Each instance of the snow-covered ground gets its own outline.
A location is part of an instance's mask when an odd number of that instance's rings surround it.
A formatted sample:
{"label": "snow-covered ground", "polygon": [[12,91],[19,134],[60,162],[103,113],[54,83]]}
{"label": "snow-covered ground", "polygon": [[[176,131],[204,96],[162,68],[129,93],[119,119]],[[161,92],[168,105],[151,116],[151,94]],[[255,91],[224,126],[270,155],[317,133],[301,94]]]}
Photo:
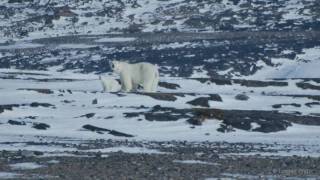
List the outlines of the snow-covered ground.
{"label": "snow-covered ground", "polygon": [[[79,143],[86,140],[105,139],[144,141],[196,141],[200,142],[207,141],[223,141],[232,142],[293,144],[306,146],[309,152],[313,152],[314,156],[320,155],[320,133],[320,126],[297,124],[290,126],[284,131],[269,133],[253,132],[237,129],[233,132],[223,133],[217,131],[222,122],[214,119],[205,121],[202,125],[191,129],[185,118],[174,121],[147,121],[143,115],[133,118],[125,118],[125,113],[149,111],[153,106],[170,107],[180,109],[194,108],[195,106],[185,103],[199,97],[206,97],[210,94],[219,94],[223,102],[213,101],[209,102],[210,107],[219,109],[260,110],[270,111],[275,110],[273,104],[285,104],[296,103],[302,106],[284,106],[278,111],[287,113],[298,112],[302,115],[311,115],[320,112],[320,105],[308,107],[304,104],[314,101],[307,98],[299,98],[283,96],[275,96],[280,94],[309,95],[319,95],[318,90],[302,89],[295,84],[303,80],[284,80],[280,82],[288,82],[289,86],[281,87],[270,86],[266,87],[247,87],[234,83],[230,85],[222,85],[202,83],[194,79],[175,78],[163,77],[160,81],[178,84],[181,88],[174,90],[167,89],[163,87],[159,87],[159,93],[186,93],[184,97],[177,97],[177,101],[168,101],[158,100],[142,94],[110,93],[102,92],[102,87],[97,75],[91,74],[87,75],[69,72],[62,73],[53,71],[32,71],[8,69],[0,69],[0,83],[1,105],[20,105],[11,110],[5,109],[0,116],[0,142],[7,142],[14,141],[22,144],[1,145],[2,150],[16,150],[21,149],[32,150],[23,142],[32,141],[38,141],[38,137],[56,137],[58,141],[62,139],[73,139]],[[130,134],[135,137],[129,138],[119,137],[106,133],[98,133],[82,129],[86,124]],[[51,126],[43,131],[33,127],[35,123],[44,123]],[[243,93],[250,97],[246,102],[235,99],[235,95]],[[46,151],[72,151],[76,149],[66,149],[56,145],[52,150],[40,148]],[[31,106],[34,102],[51,104],[48,106]],[[16,125],[10,124],[8,120],[13,120],[24,124]],[[11,74],[16,74],[14,79],[3,78]],[[49,89],[48,93],[41,93],[40,89]],[[70,81],[64,81],[62,77],[67,77]],[[92,117],[82,116],[92,113]],[[188,95],[187,93],[195,93],[195,95]],[[98,103],[92,103],[96,99]],[[41,81],[46,77],[46,81]]]}
{"label": "snow-covered ground", "polygon": [[[320,71],[318,71],[320,64],[320,47],[318,46],[316,47],[303,49],[302,53],[297,55],[294,60],[292,60],[285,58],[274,58],[270,61],[276,66],[272,67],[268,66],[262,61],[257,62],[257,65],[263,68],[249,78],[256,79],[264,79],[268,78],[272,79],[279,78],[320,78]],[[292,51],[283,51],[282,54],[292,53]]]}
{"label": "snow-covered ground", "polygon": [[16,170],[22,170],[35,169],[43,167],[44,166],[31,162],[26,162],[24,163],[20,163],[12,164],[10,165],[11,169]]}
{"label": "snow-covered ground", "polygon": [[[243,69],[236,71],[233,63],[223,62],[231,68],[219,70],[212,70],[207,66],[211,63],[218,63],[222,60],[213,53],[213,58],[202,59],[207,65],[192,66],[191,74],[187,77],[173,77],[165,72],[181,71],[179,66],[160,65],[161,81],[179,87],[175,89],[160,86],[156,95],[167,94],[171,95],[175,100],[165,100],[138,93],[112,93],[102,92],[102,86],[97,71],[107,71],[105,75],[118,79],[117,75],[109,72],[105,60],[116,54],[127,53],[148,52],[148,49],[142,49],[138,46],[126,44],[135,41],[141,41],[141,38],[116,36],[82,36],[79,42],[58,41],[53,39],[55,43],[45,45],[42,40],[36,41],[23,41],[7,46],[1,46],[0,58],[12,68],[0,68],[0,133],[1,149],[6,150],[34,150],[38,148],[24,143],[30,141],[39,141],[39,136],[48,140],[54,137],[53,142],[60,142],[65,139],[78,144],[86,140],[105,139],[139,141],[161,141],[218,142],[275,143],[306,147],[308,154],[319,156],[320,142],[319,137],[320,127],[318,122],[320,109],[319,100],[319,71],[320,53],[319,46],[300,48],[299,52],[272,44],[265,44],[263,51],[273,49],[280,54],[273,54],[270,62],[258,59],[253,62],[239,61],[238,64],[246,64],[257,69],[248,75],[244,75],[240,73]],[[165,52],[168,57],[175,53],[180,53],[184,59],[175,60],[175,64],[184,64],[188,59],[192,60],[199,57],[203,49],[208,51],[213,47],[217,48],[232,45],[232,41],[210,41],[204,40],[195,42],[187,41],[152,44],[150,48],[154,53]],[[248,120],[252,116],[250,128],[239,126],[233,122],[229,125],[223,118],[212,118],[203,122],[201,126],[193,126],[186,121],[192,116],[192,108],[217,109],[230,112],[236,110],[248,113]],[[152,112],[153,108],[159,106],[164,108],[183,109],[189,111],[189,116],[184,116],[172,121],[149,121],[143,113]],[[283,113],[279,122],[275,127],[263,123],[269,117],[263,117],[264,112],[276,112]],[[64,151],[73,152],[77,148],[68,148],[59,145],[40,148],[47,153],[63,154]],[[208,105],[191,105],[189,102],[198,98],[209,98],[214,94],[218,95],[223,101],[208,100]],[[222,76],[227,75],[235,79],[211,79],[209,75],[213,71]],[[93,131],[86,129],[86,125],[108,129],[107,133],[99,130]],[[134,137],[120,137],[108,132],[112,130],[130,135]],[[225,126],[232,128],[231,132],[222,133],[219,129]],[[294,154],[307,154],[300,149],[292,147]],[[223,57],[234,52],[228,50],[219,55]],[[237,95],[247,96],[247,100],[238,100]],[[45,70],[26,70],[30,67],[36,69],[43,66]],[[128,117],[127,113],[141,113],[137,116]],[[151,150],[136,149],[132,152],[147,152]],[[110,47],[109,43],[119,43],[119,47]],[[260,111],[259,118],[249,113]],[[265,132],[257,129],[265,128],[265,124],[270,129]],[[85,70],[90,69],[89,73],[82,73],[81,68]],[[5,144],[14,140],[19,143]],[[43,48],[39,53],[35,48]],[[294,53],[294,58],[286,58]],[[170,117],[179,112],[171,112]],[[164,64],[172,59],[165,59]],[[296,120],[300,116],[304,120]],[[126,152],[122,147],[117,147]],[[286,125],[287,120],[290,125]]]}

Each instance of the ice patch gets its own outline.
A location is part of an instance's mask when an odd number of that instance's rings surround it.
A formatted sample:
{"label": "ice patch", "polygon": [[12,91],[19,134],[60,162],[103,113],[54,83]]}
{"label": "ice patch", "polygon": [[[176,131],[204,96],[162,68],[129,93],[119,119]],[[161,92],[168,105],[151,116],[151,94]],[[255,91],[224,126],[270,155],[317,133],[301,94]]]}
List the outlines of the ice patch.
{"label": "ice patch", "polygon": [[[262,79],[285,78],[320,78],[320,73],[319,69],[320,65],[320,47],[315,47],[313,48],[303,49],[303,54],[298,54],[294,60],[292,60],[285,58],[272,58],[272,62],[275,66],[270,66],[266,65],[262,60],[258,61],[257,66],[262,68],[253,75],[246,78],[253,79]],[[289,53],[289,51],[285,51],[281,53]]]}
{"label": "ice patch", "polygon": [[166,152],[162,152],[158,150],[150,149],[146,148],[134,147],[127,147],[124,146],[120,147],[115,147],[100,149],[83,150],[86,152],[96,152],[107,153],[118,152],[120,151],[125,153],[140,154],[167,154]]}
{"label": "ice patch", "polygon": [[20,163],[12,164],[8,165],[12,168],[10,169],[17,170],[28,170],[37,169],[45,166],[41,165],[40,165],[36,163],[32,162],[23,162],[25,163]]}
{"label": "ice patch", "polygon": [[17,177],[21,176],[21,174],[9,172],[0,172],[0,179],[8,179],[19,178]]}
{"label": "ice patch", "polygon": [[180,42],[176,42],[172,43],[164,44],[157,45],[153,45],[152,48],[154,50],[172,49],[182,48],[187,47],[193,45],[195,45],[189,42],[178,43]]}
{"label": "ice patch", "polygon": [[110,42],[127,42],[136,40],[136,38],[130,37],[117,37],[111,38],[111,37],[109,38],[104,38],[96,40],[94,41],[97,42],[101,43]]}
{"label": "ice patch", "polygon": [[2,45],[1,44],[0,49],[20,49],[35,48],[44,47],[42,46],[44,45],[40,44],[25,42],[16,42],[15,44],[5,45],[4,46]]}
{"label": "ice patch", "polygon": [[193,54],[187,54],[189,55],[184,55],[184,57],[189,58],[195,57],[197,55]]}
{"label": "ice patch", "polygon": [[89,48],[98,47],[95,45],[79,44],[62,44],[58,46],[58,48],[67,49],[85,49]]}
{"label": "ice patch", "polygon": [[228,69],[216,72],[220,75],[227,75],[234,69],[232,68],[228,68]]}
{"label": "ice patch", "polygon": [[251,125],[251,129],[254,129],[262,127],[258,124],[254,122],[254,123],[249,124]]}
{"label": "ice patch", "polygon": [[47,161],[47,163],[52,164],[57,164],[61,161],[55,160],[49,160],[51,161]]}
{"label": "ice patch", "polygon": [[41,62],[42,63],[44,64],[56,62],[58,59],[59,58],[53,57],[46,57],[42,59]]}

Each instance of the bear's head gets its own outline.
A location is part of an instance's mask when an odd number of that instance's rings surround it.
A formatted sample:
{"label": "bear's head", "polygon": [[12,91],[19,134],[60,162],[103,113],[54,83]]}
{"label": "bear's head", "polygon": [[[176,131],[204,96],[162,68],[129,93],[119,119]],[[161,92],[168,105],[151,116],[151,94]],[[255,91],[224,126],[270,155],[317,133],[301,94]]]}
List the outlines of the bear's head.
{"label": "bear's head", "polygon": [[119,61],[110,61],[110,66],[113,71],[117,73],[120,73],[122,68],[121,69],[122,65],[121,67],[121,62]]}

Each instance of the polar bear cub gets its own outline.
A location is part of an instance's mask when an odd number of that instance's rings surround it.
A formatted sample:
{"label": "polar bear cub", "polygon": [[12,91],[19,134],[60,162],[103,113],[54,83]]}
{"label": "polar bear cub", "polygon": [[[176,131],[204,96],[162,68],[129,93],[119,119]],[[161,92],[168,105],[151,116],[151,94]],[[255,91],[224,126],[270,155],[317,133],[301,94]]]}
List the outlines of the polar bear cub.
{"label": "polar bear cub", "polygon": [[99,76],[99,78],[101,82],[103,87],[103,91],[108,92],[116,92],[120,91],[121,87],[118,81],[114,79],[107,77]]}
{"label": "polar bear cub", "polygon": [[118,73],[120,76],[121,85],[121,89],[126,92],[132,91],[137,91],[139,85],[142,86],[144,91],[147,92],[156,92],[159,80],[159,76],[158,67],[155,65],[149,63],[141,62],[143,63],[130,64],[125,62],[119,61],[111,61],[110,65],[114,72]]}

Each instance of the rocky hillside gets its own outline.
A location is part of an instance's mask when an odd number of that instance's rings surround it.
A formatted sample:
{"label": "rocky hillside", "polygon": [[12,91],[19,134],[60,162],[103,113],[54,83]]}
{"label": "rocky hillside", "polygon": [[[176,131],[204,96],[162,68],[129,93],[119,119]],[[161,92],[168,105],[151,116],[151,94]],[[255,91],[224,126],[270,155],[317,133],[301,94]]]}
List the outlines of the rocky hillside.
{"label": "rocky hillside", "polygon": [[[162,75],[181,77],[209,77],[232,78],[244,77],[265,78],[315,78],[320,76],[312,69],[319,64],[318,47],[320,43],[320,5],[318,0],[289,0],[269,1],[255,0],[250,1],[238,0],[156,0],[122,0],[112,1],[88,0],[84,1],[72,0],[65,1],[59,0],[29,1],[15,0],[6,0],[0,7],[0,63],[0,68],[14,67],[21,69],[45,70],[52,66],[60,66],[59,71],[72,70],[79,70],[85,73],[104,73],[109,71],[108,62],[113,59],[123,59],[133,62],[147,61],[153,63],[158,64]],[[312,52],[314,56],[306,55]],[[70,57],[70,53],[77,56]]]}
{"label": "rocky hillside", "polygon": [[316,0],[252,0],[248,1],[242,0],[108,0],[104,1],[98,0],[86,0],[82,1],[74,0],[3,0],[0,6],[0,35],[6,39],[19,38],[28,38],[51,37],[64,35],[122,33],[155,32],[204,32],[227,31],[275,31],[320,30],[320,2]]}

